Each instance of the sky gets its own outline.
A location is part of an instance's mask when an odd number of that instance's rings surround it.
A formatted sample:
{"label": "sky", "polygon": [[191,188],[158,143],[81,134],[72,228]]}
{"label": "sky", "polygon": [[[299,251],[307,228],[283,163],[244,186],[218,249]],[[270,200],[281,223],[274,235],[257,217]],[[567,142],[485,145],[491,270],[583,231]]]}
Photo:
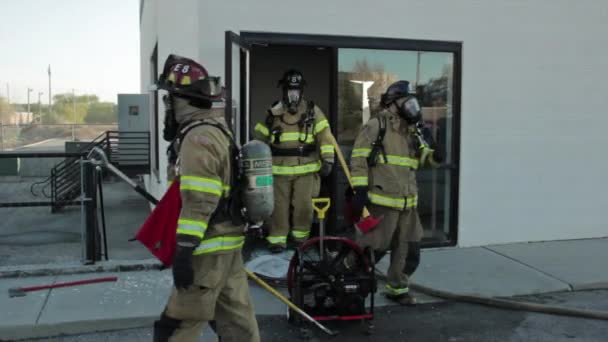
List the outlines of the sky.
{"label": "sky", "polygon": [[117,102],[117,93],[139,93],[140,72],[139,61],[139,0],[0,0],[0,96],[7,97],[7,84],[10,88],[10,99],[12,103],[27,103],[27,87],[34,89],[30,94],[30,102],[38,102],[38,93],[43,91],[42,102],[48,104],[48,66],[51,65],[52,89],[53,95],[73,91],[77,94],[97,94],[101,101]]}
{"label": "sky", "polygon": [[[398,51],[382,50],[360,49],[340,49],[338,57],[339,61],[339,71],[351,71],[357,61],[367,60],[370,66],[383,65],[385,72],[393,73],[399,78],[415,83],[416,79],[417,59],[417,51]],[[453,57],[451,53],[437,52],[422,52],[420,56],[420,67],[419,80],[420,84],[424,84],[432,78],[438,78],[445,66],[453,64]]]}

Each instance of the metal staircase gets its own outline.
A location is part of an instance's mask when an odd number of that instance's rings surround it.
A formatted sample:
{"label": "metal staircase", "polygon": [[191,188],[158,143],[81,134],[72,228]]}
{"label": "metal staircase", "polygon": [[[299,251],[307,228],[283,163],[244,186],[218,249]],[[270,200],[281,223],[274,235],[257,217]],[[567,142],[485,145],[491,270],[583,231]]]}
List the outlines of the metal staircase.
{"label": "metal staircase", "polygon": [[[41,187],[43,194],[52,201],[51,212],[56,212],[68,205],[75,204],[74,201],[80,196],[82,183],[81,174],[81,159],[94,147],[100,147],[106,154],[110,162],[115,165],[124,173],[131,177],[149,172],[150,152],[149,132],[132,132],[106,131],[88,144],[80,148],[78,152],[82,154],[81,158],[71,156],[54,166],[49,177],[41,182],[34,183],[31,188],[33,195],[36,188]],[[50,186],[51,194],[47,192]]]}

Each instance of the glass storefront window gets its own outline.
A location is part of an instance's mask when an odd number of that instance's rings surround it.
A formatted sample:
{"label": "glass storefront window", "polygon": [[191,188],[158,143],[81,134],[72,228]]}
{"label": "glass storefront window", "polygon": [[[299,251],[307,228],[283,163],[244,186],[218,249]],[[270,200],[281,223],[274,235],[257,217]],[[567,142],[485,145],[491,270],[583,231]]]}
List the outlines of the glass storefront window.
{"label": "glass storefront window", "polygon": [[[415,87],[422,109],[424,122],[431,128],[433,136],[438,144],[438,149],[446,155],[446,165],[453,162],[452,150],[453,140],[453,76],[454,54],[450,52],[436,52],[401,50],[353,49],[340,48],[338,52],[338,124],[337,131],[338,141],[347,158],[362,124],[378,113],[380,96],[390,84],[398,80],[408,80]],[[447,242],[453,238],[449,220],[451,207],[451,184],[456,181],[455,176],[449,167],[439,169],[424,169],[417,172],[417,179],[419,191],[419,205],[418,209],[424,229],[424,241],[435,242]],[[343,174],[339,176],[338,193],[342,193],[347,186]],[[343,223],[343,217],[338,217],[339,224]],[[340,207],[337,212],[342,213]]]}

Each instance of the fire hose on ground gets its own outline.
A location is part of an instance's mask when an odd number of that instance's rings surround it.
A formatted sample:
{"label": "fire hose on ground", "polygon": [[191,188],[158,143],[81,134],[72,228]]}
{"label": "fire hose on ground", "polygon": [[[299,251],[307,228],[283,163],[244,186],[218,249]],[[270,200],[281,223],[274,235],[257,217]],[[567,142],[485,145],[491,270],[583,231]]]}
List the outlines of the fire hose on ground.
{"label": "fire hose on ground", "polygon": [[[523,301],[498,298],[469,294],[463,294],[432,288],[414,283],[410,283],[409,287],[418,292],[434,297],[450,300],[500,308],[512,310],[535,312],[556,315],[576,317],[603,320],[608,320],[608,311],[573,308],[535,303]],[[384,274],[377,272],[378,279],[387,279]]]}
{"label": "fire hose on ground", "polygon": [[[414,283],[410,283],[410,288],[423,294],[448,300],[456,301],[512,310],[535,312],[556,315],[576,317],[603,320],[608,320],[608,311],[604,311],[588,309],[574,308],[521,301],[498,298],[469,294],[463,294],[432,288]],[[96,147],[88,155],[89,159],[94,153],[100,156],[102,164],[119,177],[128,183],[140,194],[152,203],[158,203],[158,200],[126,176],[109,162],[103,150]],[[328,329],[313,319],[266,283],[260,278],[266,278],[261,275],[257,276],[252,272],[246,269],[247,275],[290,307],[297,307],[294,310],[316,325],[325,332],[332,335],[336,333]],[[377,272],[378,279],[385,279],[386,277],[383,273]],[[275,279],[265,279],[271,280],[279,285],[286,285],[282,282],[279,282]]]}

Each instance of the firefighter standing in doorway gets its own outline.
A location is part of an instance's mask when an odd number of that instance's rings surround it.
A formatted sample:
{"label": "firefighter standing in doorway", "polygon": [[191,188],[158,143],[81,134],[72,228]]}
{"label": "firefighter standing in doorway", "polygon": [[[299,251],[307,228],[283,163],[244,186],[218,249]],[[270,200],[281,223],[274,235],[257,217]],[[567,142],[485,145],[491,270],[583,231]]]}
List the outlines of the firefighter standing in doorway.
{"label": "firefighter standing in doorway", "polygon": [[222,91],[218,77],[209,76],[205,68],[192,60],[174,55],[169,55],[159,80],[159,88],[167,90],[169,94],[165,98],[168,118],[166,124],[173,127],[167,133],[178,156],[175,161],[176,173],[179,178],[182,206],[177,229],[177,243],[173,266],[174,287],[164,311],[154,325],[154,341],[197,341],[205,323],[215,320],[217,330],[223,341],[259,341],[259,332],[248,288],[248,284],[241,255],[241,248],[244,242],[243,229],[234,223],[226,207],[229,202],[232,173],[234,166],[231,154],[232,138],[224,117],[224,108],[213,108],[213,102],[221,102]]}
{"label": "firefighter standing in doorway", "polygon": [[[306,83],[301,72],[290,68],[281,78],[278,86],[282,87],[282,100],[274,103],[269,110],[265,123],[258,123],[255,127],[255,137],[269,144],[271,148],[273,159],[274,193],[275,203],[272,224],[267,240],[271,251],[278,254],[286,247],[289,231],[297,245],[308,239],[313,216],[312,198],[318,196],[321,182],[319,178],[328,176],[332,171],[334,159],[334,148],[330,138],[331,132],[328,121],[322,111],[311,101],[304,101],[303,94]],[[290,223],[290,207],[293,207],[293,216]]]}
{"label": "firefighter standing in doorway", "polygon": [[409,277],[416,270],[420,257],[419,243],[422,237],[422,228],[417,210],[418,192],[415,173],[418,168],[428,163],[436,167],[438,159],[430,145],[430,135],[422,123],[421,109],[416,98],[412,92],[408,81],[398,81],[389,86],[387,90],[381,97],[381,105],[383,109],[375,118],[371,119],[364,125],[355,142],[351,157],[354,196],[352,202],[353,220],[359,221],[364,206],[369,204],[369,212],[375,217],[383,217],[382,221],[371,231],[357,236],[357,242],[363,247],[371,247],[375,255],[376,263],[389,250],[391,250],[385,293],[388,298],[404,305],[415,305],[416,301],[409,291]]}

